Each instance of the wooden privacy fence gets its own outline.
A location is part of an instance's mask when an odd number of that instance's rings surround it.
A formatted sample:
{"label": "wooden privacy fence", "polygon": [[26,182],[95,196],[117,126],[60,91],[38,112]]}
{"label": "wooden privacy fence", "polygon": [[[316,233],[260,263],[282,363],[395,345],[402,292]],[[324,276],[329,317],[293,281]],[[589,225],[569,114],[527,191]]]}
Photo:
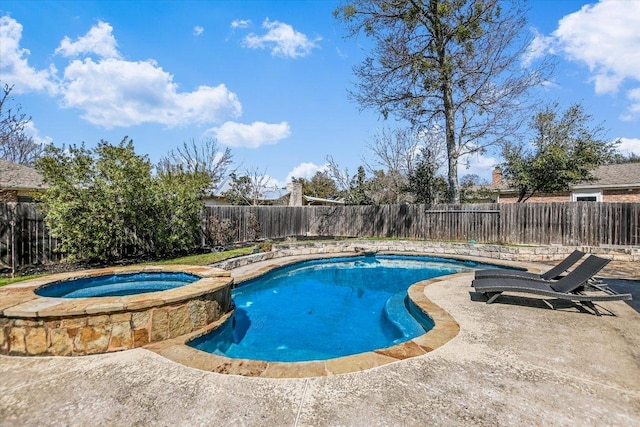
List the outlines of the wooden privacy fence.
{"label": "wooden privacy fence", "polygon": [[559,245],[573,246],[628,245],[640,245],[640,203],[613,203],[569,202],[563,203],[486,204],[441,205],[430,206],[418,205],[280,207],[219,206],[207,208],[205,216],[231,220],[237,228],[237,240],[244,241],[252,234],[250,217],[254,217],[260,225],[260,238],[277,239],[293,236],[356,237],[379,237],[452,241],[473,241],[485,243]]}
{"label": "wooden privacy fence", "polygon": [[53,262],[58,262],[62,256],[54,251],[57,242],[49,234],[42,215],[35,203],[0,203],[0,270],[7,268],[15,269],[19,266]]}
{"label": "wooden privacy fence", "polygon": [[[612,203],[572,202],[568,203],[482,204],[438,205],[427,207],[423,205],[339,206],[307,206],[301,207],[267,206],[220,206],[207,208],[203,214],[203,224],[211,217],[231,220],[236,230],[235,240],[242,242],[250,240],[255,234],[255,218],[260,228],[259,238],[278,239],[290,237],[378,237],[446,241],[473,241],[484,243],[590,246],[613,245],[640,246],[640,203]],[[55,252],[56,240],[51,238],[36,203],[0,203],[0,269],[26,265],[59,261],[62,255]]]}

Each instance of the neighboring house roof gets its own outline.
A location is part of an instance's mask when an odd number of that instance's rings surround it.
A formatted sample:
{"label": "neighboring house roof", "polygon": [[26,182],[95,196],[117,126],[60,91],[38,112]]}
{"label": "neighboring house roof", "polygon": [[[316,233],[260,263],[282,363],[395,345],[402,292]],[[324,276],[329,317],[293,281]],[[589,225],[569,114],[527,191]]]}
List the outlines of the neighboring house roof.
{"label": "neighboring house roof", "polygon": [[[345,203],[343,199],[328,199],[302,195],[303,199],[310,205],[344,205]],[[281,201],[290,196],[288,192],[277,198],[278,192],[271,192],[266,196],[271,196],[260,199],[261,204],[270,204],[270,202],[274,202]],[[218,204],[219,205],[227,205],[229,204],[224,196],[209,196],[205,198],[205,203],[212,205]]]}
{"label": "neighboring house roof", "polygon": [[593,173],[595,180],[590,182],[582,182],[575,185],[573,189],[590,188],[631,188],[640,187],[640,163],[624,163],[620,164],[603,165],[597,168]]}
{"label": "neighboring house roof", "polygon": [[0,189],[7,190],[37,190],[44,189],[47,187],[44,183],[42,175],[36,170],[30,167],[10,162],[0,158]]}
{"label": "neighboring house roof", "polygon": [[[265,192],[262,197],[258,200],[259,205],[272,205],[287,202],[290,192],[286,192],[282,189],[276,189]],[[227,200],[226,197],[220,194],[215,194],[213,195],[209,195],[204,197],[205,204],[214,205],[230,205]]]}
{"label": "neighboring house roof", "polygon": [[309,196],[303,195],[303,198],[310,204],[314,204],[335,205],[344,205],[345,203],[343,199],[329,199]]}
{"label": "neighboring house roof", "polygon": [[[593,171],[594,181],[583,181],[571,187],[572,190],[589,189],[619,189],[640,188],[640,163],[629,163],[602,165],[597,168]],[[507,182],[501,181],[497,183],[495,182],[489,188],[503,192],[512,192],[516,190],[510,188]]]}

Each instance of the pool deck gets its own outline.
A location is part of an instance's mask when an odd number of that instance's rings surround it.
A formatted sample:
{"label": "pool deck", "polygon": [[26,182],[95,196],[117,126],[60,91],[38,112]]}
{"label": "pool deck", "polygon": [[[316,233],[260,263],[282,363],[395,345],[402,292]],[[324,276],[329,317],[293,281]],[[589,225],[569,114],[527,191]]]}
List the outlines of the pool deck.
{"label": "pool deck", "polygon": [[[243,425],[250,426],[417,425],[640,425],[640,313],[630,303],[616,302],[598,304],[604,315],[599,318],[572,304],[555,301],[556,310],[551,310],[538,298],[504,297],[489,306],[470,293],[471,273],[432,283],[424,289],[425,296],[448,312],[460,325],[460,332],[453,340],[429,353],[364,371],[330,376],[294,379],[257,378],[207,372],[174,362],[144,348],[99,355],[72,357],[30,357],[0,356],[0,425]],[[629,263],[611,263],[602,275],[608,277],[640,279],[640,267]],[[637,300],[638,296],[637,282],[628,282]]]}

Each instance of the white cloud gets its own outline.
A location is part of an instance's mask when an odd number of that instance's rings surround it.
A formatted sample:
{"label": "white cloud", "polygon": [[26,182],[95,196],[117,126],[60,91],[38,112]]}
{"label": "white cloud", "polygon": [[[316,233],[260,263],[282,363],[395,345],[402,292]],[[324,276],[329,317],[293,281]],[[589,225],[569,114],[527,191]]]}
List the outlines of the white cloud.
{"label": "white cloud", "polygon": [[620,143],[617,147],[618,151],[626,155],[634,154],[640,156],[640,138],[619,138]]}
{"label": "white cloud", "polygon": [[545,36],[538,31],[536,28],[532,29],[534,35],[533,39],[527,48],[523,57],[523,65],[526,67],[530,66],[532,62],[539,58],[543,56],[548,52],[553,50],[552,47],[555,39],[551,36]]}
{"label": "white cloud", "polygon": [[52,76],[55,72],[55,69],[43,70],[37,70],[29,65],[27,57],[31,52],[27,49],[21,48],[20,43],[23,28],[20,23],[8,16],[2,16],[0,20],[0,78],[3,84],[8,84],[14,87],[15,93],[22,93],[30,91],[46,90],[53,95],[57,90],[56,85],[51,81]]}
{"label": "white cloud", "polygon": [[193,33],[195,36],[199,36],[203,34],[204,32],[204,28],[201,26],[195,26],[193,29]]}
{"label": "white cloud", "polygon": [[271,198],[276,198],[280,197],[286,192],[282,191],[285,186],[280,183],[276,178],[274,178],[267,174],[266,174],[259,178],[260,182],[263,183],[264,187],[267,191],[266,197]]}
{"label": "white cloud", "polygon": [[251,21],[249,20],[233,20],[231,24],[231,28],[235,29],[238,28],[247,28],[251,23]]}
{"label": "white cloud", "polygon": [[628,107],[627,112],[623,114],[620,118],[624,121],[631,121],[640,116],[640,87],[627,91],[627,98],[630,102],[630,106]]}
{"label": "white cloud", "polygon": [[23,26],[7,15],[0,19],[0,81],[15,86],[16,93],[38,90],[47,90],[51,96],[58,95],[63,107],[80,109],[82,118],[92,123],[107,128],[132,126],[147,123],[154,123],[172,127],[196,124],[215,124],[227,122],[215,129],[222,143],[232,146],[257,147],[264,144],[273,144],[290,135],[289,123],[269,124],[261,122],[245,125],[227,121],[238,118],[242,113],[242,107],[236,95],[223,84],[215,86],[202,85],[191,91],[180,91],[174,77],[152,60],[140,61],[128,61],[121,58],[111,25],[105,22],[99,22],[84,35],[73,41],[68,37],[64,38],[55,52],[66,57],[80,56],[69,61],[60,77],[54,67],[49,70],[36,70],[27,62],[28,50],[20,47]]}
{"label": "white cloud", "polygon": [[40,134],[33,121],[30,121],[25,124],[24,132],[27,136],[32,138],[34,142],[41,145],[45,145],[49,144],[54,140],[50,136],[46,136],[42,137]]}
{"label": "white cloud", "polygon": [[616,92],[624,80],[629,79],[636,82],[640,82],[640,34],[640,1],[630,1],[603,0],[596,4],[583,6],[581,10],[566,16],[559,21],[559,25],[553,35],[556,39],[558,48],[571,60],[585,63],[591,71],[597,94]]}
{"label": "white cloud", "polygon": [[557,54],[571,61],[585,64],[589,69],[596,94],[615,94],[625,85],[626,96],[631,102],[626,112],[621,116],[621,120],[634,120],[640,116],[640,51],[640,30],[640,1],[602,0],[594,4],[587,4],[578,11],[565,16],[559,21],[557,29],[549,36],[545,36],[534,30],[535,37],[523,59],[523,64],[527,65],[546,53]]}
{"label": "white cloud", "polygon": [[[476,153],[468,154],[461,157],[458,170],[459,177],[463,177],[465,175],[469,175],[473,174],[478,176],[484,181],[491,182],[492,172],[495,167],[500,163],[496,158]],[[468,165],[468,168],[465,166]]]}
{"label": "white cloud", "polygon": [[245,37],[244,46],[255,49],[270,48],[272,55],[293,58],[302,57],[310,54],[312,49],[319,47],[316,43],[322,39],[318,37],[314,40],[309,39],[305,34],[295,31],[291,25],[277,21],[271,21],[267,18],[262,25],[268,32],[263,35],[258,35],[251,33]]}
{"label": "white cloud", "polygon": [[281,140],[286,138],[291,134],[288,122],[282,122],[278,124],[270,124],[262,122],[255,122],[249,125],[230,121],[227,121],[219,127],[211,128],[208,133],[214,133],[220,143],[229,146],[234,147],[257,148],[263,145],[274,144]]}
{"label": "white cloud", "polygon": [[[80,109],[84,119],[94,124],[107,128],[131,126],[146,123],[156,123],[171,127],[193,124],[205,124],[218,123],[241,115],[242,107],[236,95],[223,84],[216,86],[201,86],[191,92],[179,92],[172,75],[166,72],[153,61],[128,61],[121,59],[116,49],[117,43],[112,33],[112,27],[108,23],[100,22],[89,30],[87,34],[73,41],[65,37],[55,52],[65,56],[71,56],[95,54],[100,58],[94,59],[90,58],[74,59],[65,68],[62,77],[57,77],[54,69],[38,71],[29,66],[26,57],[29,51],[20,47],[23,26],[8,16],[0,17],[0,81],[15,86],[16,93],[45,89],[52,95],[60,95],[63,107]],[[54,77],[59,83],[53,83]]]}
{"label": "white cloud", "polygon": [[238,117],[241,113],[242,109],[236,95],[222,84],[215,87],[201,86],[192,92],[178,92],[177,84],[173,82],[173,77],[152,61],[131,62],[113,58],[105,59],[95,62],[91,58],[82,60],[73,60],[65,70],[62,86],[63,106],[77,108],[84,111],[82,117],[92,123],[108,128],[137,125],[143,123],[158,123],[171,127],[196,123],[200,124],[218,122],[230,117]]}
{"label": "white cloud", "polygon": [[80,37],[74,42],[67,36],[61,41],[60,45],[55,51],[56,54],[60,54],[67,57],[72,57],[87,54],[95,54],[102,58],[121,58],[117,50],[117,43],[115,38],[112,33],[113,29],[110,24],[100,21],[97,25],[93,26],[86,35]]}
{"label": "white cloud", "polygon": [[240,116],[242,108],[237,96],[222,84],[215,87],[201,86],[192,92],[179,92],[177,83],[173,82],[173,76],[165,71],[153,61],[128,61],[121,59],[115,48],[117,44],[112,34],[112,28],[108,23],[100,22],[74,43],[67,36],[56,51],[66,56],[95,53],[102,57],[96,61],[91,58],[75,59],[66,67],[60,84],[63,106],[83,110],[82,117],[92,123],[107,128],[124,127],[146,123],[157,123],[172,127],[183,125],[214,123]]}
{"label": "white cloud", "polygon": [[305,162],[293,168],[288,174],[285,180],[287,183],[291,182],[293,178],[301,178],[310,179],[319,171],[325,171],[327,168],[327,164],[319,166],[313,163]]}

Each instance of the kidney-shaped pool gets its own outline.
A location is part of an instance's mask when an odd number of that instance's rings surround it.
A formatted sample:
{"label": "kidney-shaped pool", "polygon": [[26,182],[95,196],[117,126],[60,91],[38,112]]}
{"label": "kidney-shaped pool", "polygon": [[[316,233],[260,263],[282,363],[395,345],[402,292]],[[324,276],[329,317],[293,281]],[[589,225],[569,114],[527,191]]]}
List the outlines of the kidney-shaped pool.
{"label": "kidney-shaped pool", "polygon": [[378,255],[306,261],[274,270],[264,275],[240,284],[232,293],[235,304],[235,315],[218,328],[189,342],[190,346],[211,353],[234,358],[281,362],[292,362],[330,359],[393,346],[423,334],[434,326],[433,321],[410,301],[407,295],[408,287],[417,282],[440,276],[492,266],[471,262],[419,256]]}

